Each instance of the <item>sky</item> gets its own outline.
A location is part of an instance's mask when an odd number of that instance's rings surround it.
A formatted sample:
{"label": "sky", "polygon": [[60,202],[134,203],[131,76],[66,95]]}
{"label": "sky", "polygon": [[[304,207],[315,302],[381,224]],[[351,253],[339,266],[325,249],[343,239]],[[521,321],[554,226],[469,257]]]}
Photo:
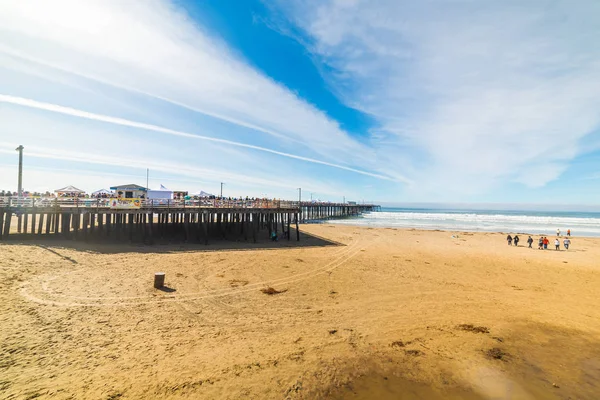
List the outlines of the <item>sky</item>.
{"label": "sky", "polygon": [[17,146],[24,145],[24,190],[48,192],[70,184],[88,191],[129,183],[145,185],[149,169],[149,186],[218,194],[222,183],[224,196],[254,196],[296,199],[301,189],[303,199],[370,201],[389,204],[406,202],[594,205],[600,203],[600,4],[595,0],[508,0],[500,2],[475,0],[263,0],[86,0],[24,1],[0,0],[0,189],[17,190]]}

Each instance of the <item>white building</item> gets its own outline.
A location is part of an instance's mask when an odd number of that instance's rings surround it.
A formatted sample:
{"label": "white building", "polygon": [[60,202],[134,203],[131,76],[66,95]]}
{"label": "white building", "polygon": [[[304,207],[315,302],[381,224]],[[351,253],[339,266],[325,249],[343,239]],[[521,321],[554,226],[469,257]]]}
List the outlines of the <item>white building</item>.
{"label": "white building", "polygon": [[127,185],[122,185],[111,187],[110,188],[118,197],[127,198],[145,198],[146,196],[147,188],[134,184],[125,184]]}

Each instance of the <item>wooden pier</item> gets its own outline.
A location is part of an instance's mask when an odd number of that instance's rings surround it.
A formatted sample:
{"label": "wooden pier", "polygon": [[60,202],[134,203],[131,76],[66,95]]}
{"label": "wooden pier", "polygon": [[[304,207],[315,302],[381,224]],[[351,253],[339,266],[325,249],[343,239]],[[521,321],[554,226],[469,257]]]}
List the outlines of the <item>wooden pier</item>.
{"label": "wooden pier", "polygon": [[[138,200],[135,209],[115,207],[113,199],[32,199],[0,198],[0,241],[12,238],[55,238],[88,241],[110,241],[152,244],[159,242],[209,243],[209,238],[254,241],[261,235],[271,238],[273,231],[279,240],[300,240],[299,223],[354,216],[363,212],[377,210],[378,206],[323,203],[307,203],[261,200],[240,200],[232,201],[216,199],[198,201],[168,200]],[[123,201],[121,205],[127,206],[127,201]]]}
{"label": "wooden pier", "polygon": [[365,212],[380,211],[380,206],[368,204],[352,204],[342,203],[338,204],[334,203],[315,203],[303,202],[300,206],[300,222],[304,223],[309,222],[314,222],[331,219],[336,219],[350,217],[355,217]]}

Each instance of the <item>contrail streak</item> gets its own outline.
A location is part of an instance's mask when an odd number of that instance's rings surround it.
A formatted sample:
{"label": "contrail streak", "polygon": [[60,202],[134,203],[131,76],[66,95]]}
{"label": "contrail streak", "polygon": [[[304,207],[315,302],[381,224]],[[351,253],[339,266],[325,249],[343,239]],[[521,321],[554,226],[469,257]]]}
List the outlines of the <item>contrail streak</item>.
{"label": "contrail streak", "polygon": [[344,170],[380,179],[392,181],[401,181],[387,176],[369,172],[341,165],[306,157],[296,155],[267,148],[239,142],[183,132],[149,124],[132,121],[120,118],[97,114],[49,103],[41,102],[29,99],[13,96],[0,94],[0,102],[23,106],[87,119],[158,132],[176,136],[208,141],[261,151],[285,157],[327,166]]}
{"label": "contrail streak", "polygon": [[218,119],[237,125],[265,133],[275,137],[284,138],[300,144],[301,140],[287,137],[275,131],[215,112],[200,108],[195,107],[188,104],[177,101],[170,98],[161,96],[151,92],[147,92],[130,86],[115,83],[105,79],[70,69],[27,55],[1,44],[0,45],[0,51],[13,57],[18,58],[50,68],[75,75],[107,85],[116,88],[155,98],[178,106],[186,109]]}

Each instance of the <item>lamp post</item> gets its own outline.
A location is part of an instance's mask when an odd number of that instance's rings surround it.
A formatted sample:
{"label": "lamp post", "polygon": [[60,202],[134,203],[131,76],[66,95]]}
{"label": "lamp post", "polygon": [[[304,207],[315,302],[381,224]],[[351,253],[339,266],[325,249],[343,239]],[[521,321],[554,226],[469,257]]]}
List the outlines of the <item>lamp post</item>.
{"label": "lamp post", "polygon": [[220,185],[220,197],[223,198],[223,188],[224,182],[221,182]]}
{"label": "lamp post", "polygon": [[299,203],[301,203],[301,192],[302,194],[301,190],[303,189],[299,188],[298,187],[299,195]]}
{"label": "lamp post", "polygon": [[22,178],[23,158],[23,152],[24,148],[21,144],[20,146],[15,149],[19,152],[19,158],[18,177],[18,198],[19,200],[22,196]]}
{"label": "lamp post", "polygon": [[311,199],[311,203],[313,200],[313,192],[310,193]]}

